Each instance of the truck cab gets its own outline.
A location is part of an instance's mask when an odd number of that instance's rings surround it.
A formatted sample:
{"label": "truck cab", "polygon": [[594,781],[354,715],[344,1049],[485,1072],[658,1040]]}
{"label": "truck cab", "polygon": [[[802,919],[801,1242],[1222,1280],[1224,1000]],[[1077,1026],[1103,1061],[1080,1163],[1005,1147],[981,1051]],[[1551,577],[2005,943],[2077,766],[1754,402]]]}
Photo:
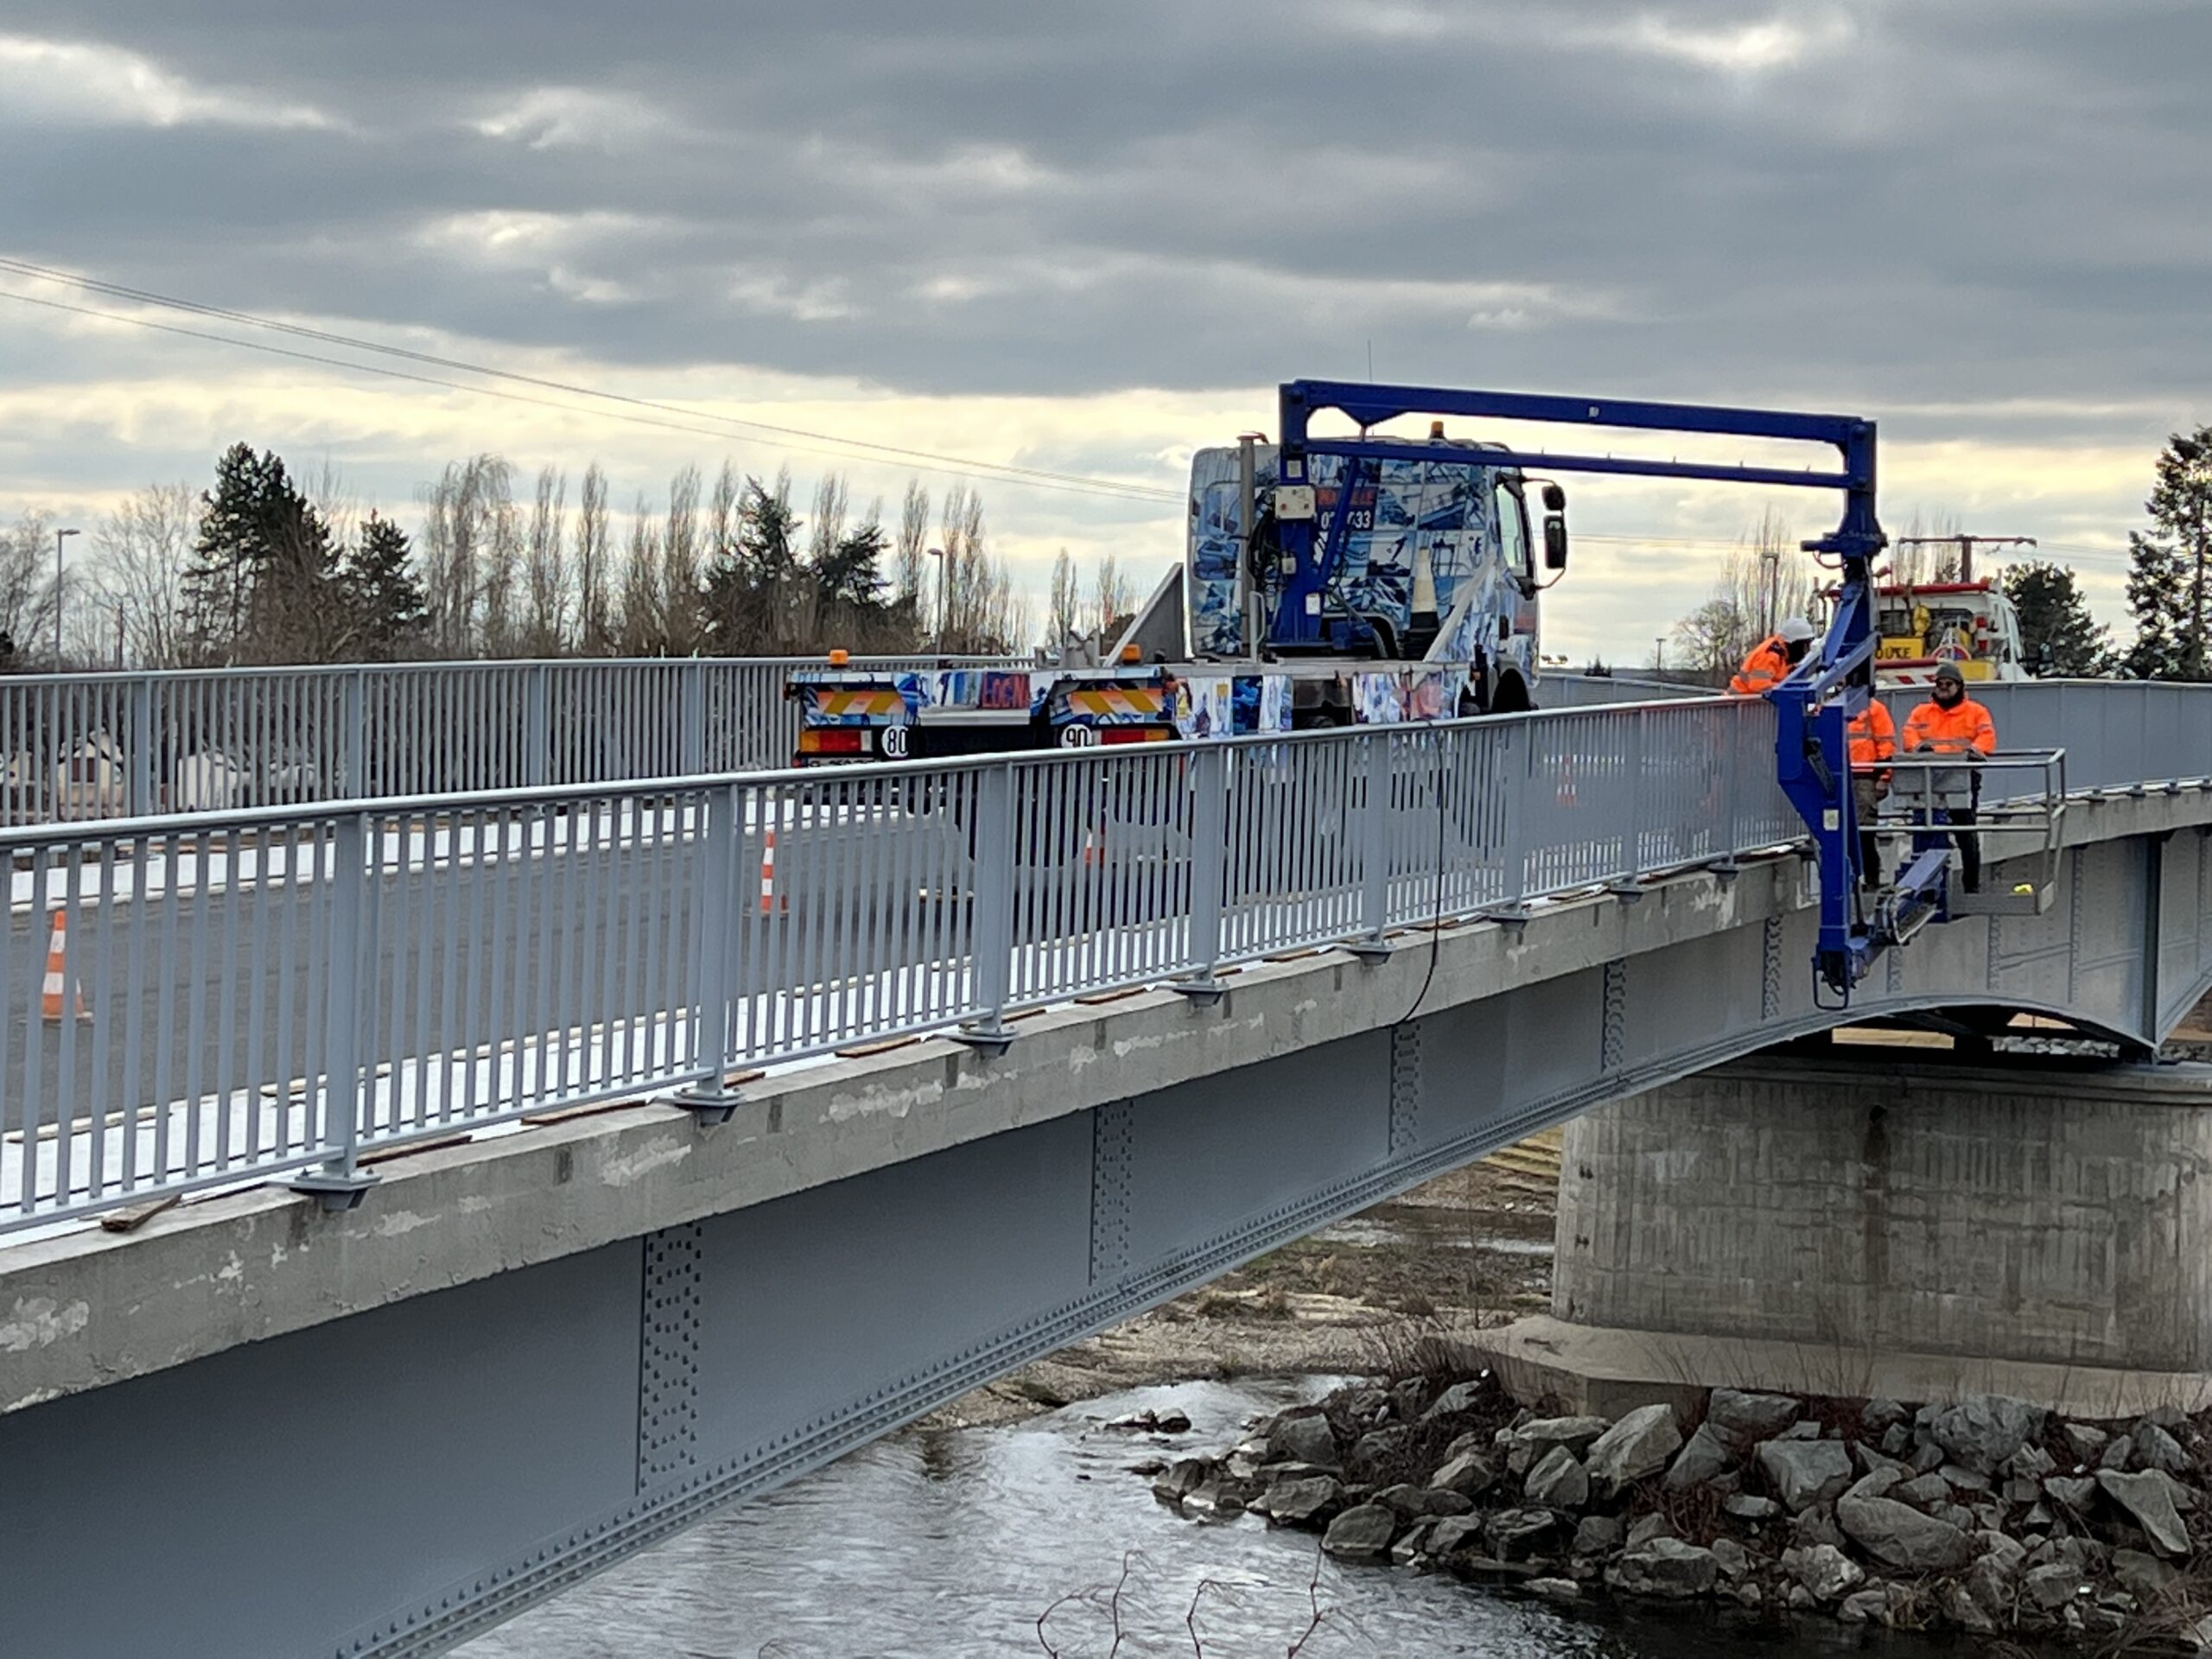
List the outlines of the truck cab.
{"label": "truck cab", "polygon": [[2017,614],[2011,600],[1994,582],[1982,581],[1883,585],[1875,588],[1875,677],[1882,686],[1916,687],[1929,684],[1940,664],[1952,663],[1968,683],[2011,681],[2028,677]]}

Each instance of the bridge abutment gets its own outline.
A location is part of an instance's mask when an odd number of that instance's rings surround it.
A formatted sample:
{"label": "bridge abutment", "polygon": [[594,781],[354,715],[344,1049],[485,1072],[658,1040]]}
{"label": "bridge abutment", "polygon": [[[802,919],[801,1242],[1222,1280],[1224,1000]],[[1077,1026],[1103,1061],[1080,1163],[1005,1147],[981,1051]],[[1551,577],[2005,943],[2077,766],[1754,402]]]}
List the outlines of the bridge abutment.
{"label": "bridge abutment", "polygon": [[2128,1414],[2169,1401],[2195,1409],[2212,1394],[2212,1066],[1955,1065],[1918,1063],[1749,1060],[1609,1104],[1572,1122],[1565,1138],[1552,1313],[1499,1332],[1500,1357],[1516,1389],[1603,1412],[1714,1385],[1926,1400],[1973,1391],[2009,1394],[2092,1417]]}

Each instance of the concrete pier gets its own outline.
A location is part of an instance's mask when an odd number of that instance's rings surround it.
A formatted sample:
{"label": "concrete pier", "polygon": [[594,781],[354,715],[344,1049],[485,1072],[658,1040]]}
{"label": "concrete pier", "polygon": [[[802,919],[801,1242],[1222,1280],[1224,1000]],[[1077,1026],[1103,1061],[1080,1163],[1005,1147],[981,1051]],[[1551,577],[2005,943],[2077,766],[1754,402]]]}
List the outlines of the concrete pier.
{"label": "concrete pier", "polygon": [[2212,1066],[1958,1065],[1915,1061],[1746,1061],[1605,1106],[1572,1122],[1565,1136],[1552,1313],[1499,1333],[1498,1355],[1518,1389],[1594,1409],[1716,1384],[1927,1401],[1974,1390],[2009,1394],[2090,1417],[2212,1402]]}

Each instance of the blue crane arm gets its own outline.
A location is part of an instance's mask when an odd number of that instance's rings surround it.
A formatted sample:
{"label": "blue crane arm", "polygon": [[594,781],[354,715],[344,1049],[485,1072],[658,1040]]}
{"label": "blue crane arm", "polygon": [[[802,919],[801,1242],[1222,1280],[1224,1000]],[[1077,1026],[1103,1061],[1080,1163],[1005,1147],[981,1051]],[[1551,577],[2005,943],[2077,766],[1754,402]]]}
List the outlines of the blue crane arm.
{"label": "blue crane arm", "polygon": [[[1777,710],[1777,781],[1814,836],[1821,870],[1821,920],[1815,968],[1821,980],[1845,999],[1882,944],[1857,913],[1859,848],[1846,728],[1870,697],[1874,645],[1872,562],[1887,543],[1876,513],[1876,425],[1858,416],[1723,406],[1298,379],[1280,386],[1281,483],[1292,486],[1309,483],[1308,458],[1331,454],[1360,461],[1449,459],[1436,448],[1389,438],[1315,438],[1308,429],[1314,413],[1335,410],[1364,429],[1411,414],[1820,442],[1836,449],[1839,465],[1831,470],[1489,448],[1468,454],[1469,465],[1837,490],[1845,497],[1837,530],[1802,544],[1805,550],[1833,558],[1840,569],[1839,599],[1823,645],[1768,695]],[[1343,543],[1333,529],[1317,558],[1312,519],[1287,518],[1276,526],[1289,576],[1277,618],[1280,639],[1294,644],[1319,634],[1321,604]]]}

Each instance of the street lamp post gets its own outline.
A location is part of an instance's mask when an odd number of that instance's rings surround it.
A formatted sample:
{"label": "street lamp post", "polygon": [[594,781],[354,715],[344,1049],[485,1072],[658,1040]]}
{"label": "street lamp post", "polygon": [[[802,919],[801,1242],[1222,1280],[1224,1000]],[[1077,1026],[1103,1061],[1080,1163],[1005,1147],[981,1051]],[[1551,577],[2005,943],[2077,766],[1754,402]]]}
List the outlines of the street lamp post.
{"label": "street lamp post", "polygon": [[76,528],[56,528],[56,551],[54,641],[55,671],[60,671],[63,665],[63,555],[66,538],[80,533]]}

